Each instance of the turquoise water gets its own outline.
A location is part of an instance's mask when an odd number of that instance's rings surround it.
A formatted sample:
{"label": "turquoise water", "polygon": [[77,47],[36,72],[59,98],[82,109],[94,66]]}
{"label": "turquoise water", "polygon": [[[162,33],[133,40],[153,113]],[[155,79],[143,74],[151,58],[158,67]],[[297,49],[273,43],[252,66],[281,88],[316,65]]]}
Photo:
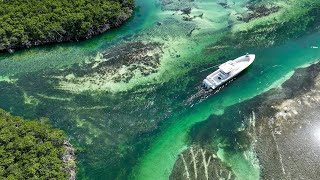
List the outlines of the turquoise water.
{"label": "turquoise water", "polygon": [[[293,41],[290,41],[283,45],[278,47],[263,49],[253,49],[249,51],[256,54],[256,59],[251,69],[242,76],[218,93],[212,96],[196,106],[189,108],[183,113],[172,117],[169,121],[175,122],[166,128],[156,139],[140,163],[135,174],[136,179],[161,179],[167,179],[169,176],[174,163],[178,156],[186,147],[188,131],[195,123],[207,120],[212,114],[221,114],[226,107],[233,105],[258,95],[272,87],[275,87],[288,78],[287,75],[296,68],[309,63],[316,61],[320,58],[320,51],[316,49],[311,49],[312,44],[318,45],[320,42],[320,38],[318,33]],[[240,179],[259,179],[259,170],[256,166],[252,166],[248,164],[242,155],[224,154],[222,158],[231,159],[226,161],[234,166],[240,165],[234,171]],[[236,158],[229,158],[233,156],[241,156]]]}
{"label": "turquoise water", "polygon": [[[281,83],[298,67],[316,61],[320,56],[320,51],[309,47],[320,45],[320,38],[318,33],[307,34],[298,39],[287,40],[284,44],[267,48],[259,47],[252,49],[236,49],[230,47],[223,51],[204,50],[229,32],[230,23],[242,25],[229,14],[234,12],[243,13],[245,0],[237,2],[231,9],[225,9],[216,3],[219,1],[197,1],[196,4],[192,15],[203,12],[204,18],[197,18],[190,22],[183,21],[181,13],[169,10],[162,10],[158,1],[138,0],[134,16],[123,26],[86,41],[38,47],[0,56],[0,107],[15,114],[30,118],[49,117],[53,125],[66,131],[72,143],[78,150],[78,179],[154,179],[167,179],[179,154],[190,145],[188,139],[189,130],[197,123],[207,120],[214,114],[223,114],[225,108],[251,98]],[[155,42],[159,44],[160,61],[155,72],[143,77],[139,71],[127,82],[111,80],[107,78],[128,71],[128,66],[117,66],[116,73],[104,74],[105,68],[97,70],[91,65],[105,60],[100,54],[110,53],[120,47],[126,52],[132,48],[134,42],[141,42],[145,45]],[[248,52],[256,53],[256,59],[253,65],[233,82],[216,94],[212,94],[204,100],[195,99],[189,104],[185,103],[189,97],[199,92],[199,85],[204,77],[213,70],[208,68]],[[239,179],[258,179],[260,169],[252,149],[245,152],[232,152],[219,148],[218,157],[229,165]],[[225,128],[241,126],[239,122],[227,122]],[[66,77],[76,76],[74,81],[68,81]],[[97,85],[95,79],[102,79],[102,85]],[[153,51],[147,51],[147,56],[155,56]],[[193,31],[191,36],[187,36],[194,27],[199,27]],[[247,160],[243,154],[250,155]],[[140,66],[139,62],[133,62]]]}

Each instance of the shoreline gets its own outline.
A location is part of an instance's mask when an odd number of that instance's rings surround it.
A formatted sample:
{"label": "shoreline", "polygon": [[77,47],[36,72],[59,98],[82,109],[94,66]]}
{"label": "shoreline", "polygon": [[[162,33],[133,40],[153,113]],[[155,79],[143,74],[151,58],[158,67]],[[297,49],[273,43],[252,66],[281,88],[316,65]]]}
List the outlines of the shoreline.
{"label": "shoreline", "polygon": [[[19,116],[14,116],[2,109],[0,109],[0,131],[2,135],[0,139],[2,152],[6,156],[2,156],[1,173],[1,177],[15,179],[40,179],[38,178],[45,179],[63,179],[76,180],[76,159],[75,150],[67,139],[66,134],[61,130],[56,128],[49,124],[47,118],[33,119],[24,119]],[[15,170],[11,170],[13,166]]]}
{"label": "shoreline", "polygon": [[63,144],[65,149],[65,152],[62,158],[64,163],[65,163],[66,170],[70,176],[69,175],[69,180],[75,180],[76,178],[76,172],[77,168],[76,163],[76,159],[75,150],[72,145],[69,141],[65,140]]}
{"label": "shoreline", "polygon": [[11,46],[6,46],[6,45],[2,43],[2,45],[0,42],[0,54],[11,53],[13,53],[18,50],[21,50],[42,45],[46,45],[65,42],[77,42],[86,40],[106,32],[112,29],[118,28],[129,20],[132,16],[134,12],[135,5],[126,8],[126,12],[118,16],[115,20],[111,20],[102,25],[97,29],[92,29],[88,30],[85,34],[78,36],[72,36],[68,35],[68,31],[64,34],[63,35],[58,32],[56,33],[60,36],[58,37],[54,37],[54,39],[47,38],[45,39],[41,39],[31,40],[22,44],[18,44]]}

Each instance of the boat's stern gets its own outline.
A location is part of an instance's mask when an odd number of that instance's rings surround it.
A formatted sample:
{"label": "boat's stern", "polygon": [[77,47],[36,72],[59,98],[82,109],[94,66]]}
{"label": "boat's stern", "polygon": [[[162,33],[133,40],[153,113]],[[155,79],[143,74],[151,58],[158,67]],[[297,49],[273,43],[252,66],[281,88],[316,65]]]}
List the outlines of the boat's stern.
{"label": "boat's stern", "polygon": [[208,90],[214,87],[214,83],[213,85],[209,80],[205,79],[204,78],[202,85],[204,88],[204,89]]}

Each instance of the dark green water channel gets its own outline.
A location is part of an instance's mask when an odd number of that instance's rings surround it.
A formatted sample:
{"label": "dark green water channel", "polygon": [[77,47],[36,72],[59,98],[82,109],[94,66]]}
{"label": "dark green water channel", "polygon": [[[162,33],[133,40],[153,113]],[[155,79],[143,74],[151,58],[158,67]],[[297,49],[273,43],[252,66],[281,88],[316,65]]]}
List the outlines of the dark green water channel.
{"label": "dark green water channel", "polygon": [[[236,49],[230,47],[222,54],[203,50],[215,42],[229,30],[229,12],[214,1],[204,0],[198,3],[196,11],[204,12],[204,18],[185,23],[179,14],[173,15],[174,11],[162,10],[160,4],[150,0],[138,0],[135,15],[122,27],[86,41],[39,47],[0,56],[0,107],[14,114],[30,118],[49,117],[53,125],[66,131],[71,141],[78,150],[78,179],[167,179],[179,154],[188,147],[188,131],[198,122],[204,121],[214,114],[223,114],[225,108],[251,98],[277,85],[290,76],[293,70],[303,65],[316,61],[320,56],[320,50],[309,47],[320,45],[320,37],[318,33],[307,34],[298,39],[287,40],[284,44],[268,48]],[[252,66],[234,81],[215,95],[211,94],[203,100],[195,98],[191,103],[186,103],[189,97],[199,92],[199,85],[204,77],[212,71],[209,67],[244,54],[245,52],[256,53],[256,60]],[[149,50],[146,57],[154,57],[158,52],[160,60],[155,71],[146,75],[137,71],[129,81],[115,81],[107,78],[111,76],[124,74],[131,69],[113,62],[107,65],[122,70],[115,73],[102,68],[96,71],[95,64],[99,67],[104,58],[113,52],[125,53],[136,47],[136,42],[141,42],[144,47],[156,42],[158,50]],[[228,153],[220,148],[218,157],[228,163],[239,179],[258,179],[260,169],[253,151],[246,152],[253,158],[244,158],[242,153]],[[241,12],[243,5],[247,1],[243,0],[237,3],[232,10]],[[228,122],[224,126],[237,128],[238,122]],[[200,26],[200,30],[195,30],[193,36],[188,36],[189,30]],[[102,78],[102,85],[96,85],[98,78]],[[71,78],[78,81],[67,81]]]}

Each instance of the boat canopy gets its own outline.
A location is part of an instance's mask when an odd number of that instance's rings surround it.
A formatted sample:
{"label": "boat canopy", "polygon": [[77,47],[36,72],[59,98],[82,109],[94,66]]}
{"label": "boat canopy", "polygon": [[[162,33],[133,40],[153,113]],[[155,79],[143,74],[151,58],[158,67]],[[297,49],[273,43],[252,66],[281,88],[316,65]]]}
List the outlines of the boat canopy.
{"label": "boat canopy", "polygon": [[224,63],[219,66],[219,68],[222,72],[227,73],[231,72],[233,69],[234,68],[233,63],[232,61],[228,61]]}

